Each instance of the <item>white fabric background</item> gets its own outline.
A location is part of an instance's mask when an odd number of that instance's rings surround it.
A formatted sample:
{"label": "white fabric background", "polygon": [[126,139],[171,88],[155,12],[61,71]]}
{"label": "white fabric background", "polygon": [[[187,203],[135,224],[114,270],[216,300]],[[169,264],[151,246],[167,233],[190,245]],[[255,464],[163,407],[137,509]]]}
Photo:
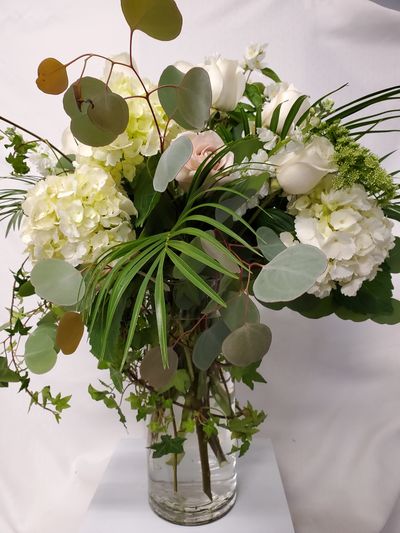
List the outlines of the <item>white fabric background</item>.
{"label": "white fabric background", "polygon": [[[269,385],[258,387],[251,400],[270,413],[263,431],[272,437],[297,533],[397,533],[400,529],[400,352],[400,328],[367,323],[355,324],[330,317],[313,322],[288,311],[277,313],[264,311],[264,318],[273,330],[274,344],[262,367]],[[217,51],[230,58],[240,57],[248,42],[269,42],[269,63],[285,78],[315,98],[348,81],[351,85],[338,99],[348,99],[399,82],[400,13],[366,0],[215,0],[210,1],[178,0],[186,21],[181,38],[165,45],[144,37],[135,41],[141,71],[155,80],[164,66],[179,59],[196,62]],[[50,383],[59,391],[73,394],[72,407],[58,427],[48,415],[35,409],[27,416],[27,398],[13,390],[0,390],[0,533],[75,533],[114,447],[124,433],[113,414],[91,400],[86,391],[88,382],[95,384],[99,372],[85,345],[75,356],[61,357],[53,373],[35,380],[39,387]],[[1,0],[0,21],[0,112],[57,143],[66,122],[59,97],[43,96],[34,85],[36,65],[45,57],[54,56],[66,61],[86,51],[112,55],[128,48],[128,31],[116,1],[94,0],[39,0]],[[8,270],[19,266],[23,251],[16,234],[6,240],[2,240],[0,299],[1,309],[8,304],[11,278]],[[400,137],[395,134],[369,140],[382,154],[400,147]],[[136,436],[144,434],[131,418],[130,433]],[[399,156],[393,156],[389,164],[398,169]],[[396,0],[379,2],[396,8]],[[6,312],[0,311],[0,320],[6,319]]]}

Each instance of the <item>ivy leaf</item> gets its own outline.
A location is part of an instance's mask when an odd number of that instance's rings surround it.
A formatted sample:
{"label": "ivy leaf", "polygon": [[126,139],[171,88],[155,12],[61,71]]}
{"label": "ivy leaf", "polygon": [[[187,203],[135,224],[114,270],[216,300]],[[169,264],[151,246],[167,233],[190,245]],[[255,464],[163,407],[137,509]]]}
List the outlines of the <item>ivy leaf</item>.
{"label": "ivy leaf", "polygon": [[173,438],[169,435],[161,435],[161,442],[153,444],[148,448],[154,450],[152,457],[155,458],[159,458],[171,454],[177,454],[184,453],[183,443],[184,443],[186,439],[181,437],[177,437]]}
{"label": "ivy leaf", "polygon": [[261,363],[257,362],[244,367],[238,367],[234,366],[230,368],[230,372],[232,379],[238,382],[242,382],[246,385],[252,390],[254,390],[254,383],[267,383],[263,376],[256,371]]}
{"label": "ivy leaf", "polygon": [[7,384],[11,382],[18,382],[21,380],[19,374],[9,369],[7,361],[8,360],[4,357],[0,357],[0,383],[5,383]]}

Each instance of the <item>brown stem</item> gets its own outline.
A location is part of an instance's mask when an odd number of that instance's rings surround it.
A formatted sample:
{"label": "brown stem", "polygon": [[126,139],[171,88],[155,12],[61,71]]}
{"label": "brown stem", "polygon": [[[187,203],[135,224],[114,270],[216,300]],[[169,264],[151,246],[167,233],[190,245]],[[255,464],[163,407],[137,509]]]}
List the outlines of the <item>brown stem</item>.
{"label": "brown stem", "polygon": [[224,452],[221,445],[218,435],[213,435],[209,437],[209,445],[218,461],[219,465],[220,466],[225,463],[227,462],[227,460]]}
{"label": "brown stem", "polygon": [[6,118],[1,116],[0,117],[0,121],[2,121],[28,134],[40,141],[45,143],[55,151],[62,156],[72,164],[73,162],[70,158],[55,146],[47,140],[41,137],[35,133]]}

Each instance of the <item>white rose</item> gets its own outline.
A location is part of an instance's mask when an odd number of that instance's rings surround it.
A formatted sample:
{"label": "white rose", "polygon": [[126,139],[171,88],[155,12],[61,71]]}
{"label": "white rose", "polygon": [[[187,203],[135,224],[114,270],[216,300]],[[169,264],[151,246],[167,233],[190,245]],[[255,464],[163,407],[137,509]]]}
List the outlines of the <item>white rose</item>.
{"label": "white rose", "polygon": [[317,185],[324,176],[337,170],[337,167],[333,161],[334,151],[334,147],[327,138],[316,136],[307,144],[303,144],[291,142],[280,152],[270,158],[270,163],[276,166],[276,176],[279,183],[282,188],[287,194],[298,195],[306,194]]}
{"label": "white rose", "polygon": [[[269,127],[271,122],[272,116],[275,109],[281,104],[278,124],[277,129],[277,133],[281,132],[287,116],[296,100],[302,95],[293,85],[284,82],[268,85],[264,93],[268,100],[264,105],[262,113],[262,123],[264,127]],[[306,110],[310,108],[310,102],[307,97],[302,103],[299,110],[294,119],[293,124],[303,115]]]}
{"label": "white rose", "polygon": [[[209,75],[212,92],[212,107],[218,110],[225,111],[233,111],[244,94],[246,83],[246,76],[238,61],[226,59],[221,57],[206,58],[205,64],[198,65],[205,69]],[[194,66],[189,63],[181,61],[174,64],[184,74]]]}

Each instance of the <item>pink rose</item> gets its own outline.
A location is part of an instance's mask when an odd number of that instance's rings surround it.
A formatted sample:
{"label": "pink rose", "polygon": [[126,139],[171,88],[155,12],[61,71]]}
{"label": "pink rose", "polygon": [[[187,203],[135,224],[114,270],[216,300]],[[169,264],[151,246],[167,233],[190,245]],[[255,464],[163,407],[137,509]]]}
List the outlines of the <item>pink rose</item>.
{"label": "pink rose", "polygon": [[[199,133],[190,132],[182,134],[189,138],[193,146],[193,152],[191,157],[178,174],[176,178],[183,190],[187,191],[189,188],[196,171],[203,161],[212,153],[224,146],[224,142],[218,134],[213,131],[206,131]],[[211,172],[212,175],[232,165],[234,160],[234,154],[230,151],[216,163]],[[221,178],[219,176],[217,183],[221,184],[231,180],[228,175]]]}

